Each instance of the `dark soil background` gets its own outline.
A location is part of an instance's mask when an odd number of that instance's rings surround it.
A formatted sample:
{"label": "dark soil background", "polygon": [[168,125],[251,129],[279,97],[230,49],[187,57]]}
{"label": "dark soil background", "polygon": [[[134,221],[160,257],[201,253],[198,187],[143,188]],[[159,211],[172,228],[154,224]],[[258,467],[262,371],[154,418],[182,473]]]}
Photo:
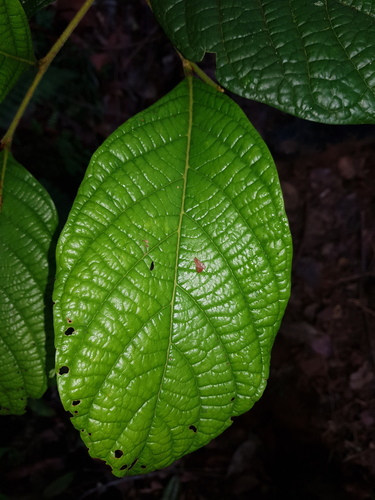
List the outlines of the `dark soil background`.
{"label": "dark soil background", "polygon": [[[91,459],[59,402],[55,387],[51,387],[41,401],[32,401],[26,414],[19,417],[0,417],[0,499],[22,500],[45,499],[161,499],[166,500],[213,499],[366,500],[375,499],[375,224],[375,126],[329,126],[300,120],[265,105],[234,97],[269,146],[278,167],[294,242],[293,293],[274,347],[269,384],[263,397],[250,412],[236,419],[231,428],[204,448],[180,460],[167,469],[144,476],[116,479],[105,465]],[[91,10],[51,67],[21,124],[14,143],[14,156],[46,186],[57,204],[62,223],[67,214],[91,154],[116,127],[172,89],[184,77],[179,59],[143,1],[100,0]],[[62,0],[35,15],[31,22],[37,56],[43,57],[81,3],[76,0]],[[21,82],[0,108],[0,128],[5,129],[28,85]],[[207,57],[201,66],[213,76],[214,57]]]}

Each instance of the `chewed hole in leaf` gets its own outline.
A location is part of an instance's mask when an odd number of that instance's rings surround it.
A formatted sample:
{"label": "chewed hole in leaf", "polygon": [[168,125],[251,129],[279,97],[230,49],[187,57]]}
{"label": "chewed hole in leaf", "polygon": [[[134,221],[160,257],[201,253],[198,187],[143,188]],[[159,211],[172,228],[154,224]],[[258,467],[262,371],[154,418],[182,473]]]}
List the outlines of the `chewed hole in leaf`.
{"label": "chewed hole in leaf", "polygon": [[138,460],[138,458],[136,458],[132,463],[129,468],[129,470],[134,467],[134,466]]}
{"label": "chewed hole in leaf", "polygon": [[61,375],[66,374],[69,372],[69,367],[65,366],[62,366],[59,370],[59,372],[57,372]]}
{"label": "chewed hole in leaf", "polygon": [[[81,435],[93,456],[105,457],[118,476],[154,471],[207,442],[229,425],[231,414],[243,413],[259,394],[254,392],[254,373],[266,373],[269,352],[262,354],[258,345],[258,333],[254,319],[261,321],[263,310],[253,315],[253,294],[273,318],[283,305],[276,304],[286,278],[280,271],[282,285],[265,277],[267,270],[282,269],[283,262],[262,250],[275,230],[279,239],[281,229],[272,218],[269,236],[266,209],[258,211],[251,189],[260,172],[267,171],[266,180],[260,201],[267,207],[277,204],[277,195],[270,189],[277,184],[266,154],[260,163],[256,136],[252,147],[252,131],[242,115],[237,119],[229,118],[230,145],[223,136],[208,165],[197,146],[217,140],[211,133],[204,136],[206,115],[217,106],[231,109],[229,104],[217,102],[217,96],[197,81],[189,81],[167,109],[159,108],[168,141],[150,111],[150,129],[135,132],[137,145],[145,141],[144,153],[134,158],[131,145],[134,121],[123,126],[98,152],[91,165],[82,193],[78,196],[61,240],[55,294],[60,303],[55,312],[58,368],[64,362],[74,368],[67,378],[57,377],[64,408],[80,411],[72,420],[74,426],[92,430],[95,439],[86,431]],[[237,369],[245,396],[235,406],[232,399],[238,388]],[[257,228],[261,225],[259,246],[253,235],[252,224]],[[217,163],[215,181],[211,181],[211,162]],[[100,210],[100,224],[87,224]],[[196,408],[207,414],[198,423]],[[78,395],[84,398],[80,406],[72,405]],[[238,151],[230,150],[234,140],[239,142]],[[67,338],[64,332],[74,325],[74,332]],[[113,449],[118,436],[122,449]],[[154,413],[150,402],[158,395]],[[90,191],[90,204],[82,202]],[[155,125],[151,142],[146,138]],[[175,125],[176,108],[181,121]],[[239,266],[253,259],[255,265]],[[165,424],[170,431],[170,438],[166,439]],[[197,387],[210,387],[200,394]],[[77,237],[86,243],[77,247]],[[113,154],[124,159],[113,162]],[[107,190],[96,189],[104,182]],[[223,113],[224,128],[227,132],[226,117]],[[268,296],[273,306],[266,308]],[[143,431],[151,425],[148,437]],[[257,270],[258,261],[264,273]],[[177,182],[183,190],[175,190]],[[233,201],[227,210],[228,199]]]}
{"label": "chewed hole in leaf", "polygon": [[72,403],[73,406],[76,406],[80,404],[81,402],[81,400],[73,400]]}
{"label": "chewed hole in leaf", "polygon": [[70,327],[63,333],[68,336],[73,334],[75,330],[74,329],[73,327]]}

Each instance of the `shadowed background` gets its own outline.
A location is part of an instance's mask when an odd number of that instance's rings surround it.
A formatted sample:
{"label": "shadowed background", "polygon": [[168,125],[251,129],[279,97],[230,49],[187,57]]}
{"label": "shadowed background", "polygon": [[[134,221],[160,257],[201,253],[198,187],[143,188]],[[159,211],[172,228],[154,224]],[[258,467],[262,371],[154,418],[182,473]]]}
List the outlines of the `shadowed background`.
{"label": "shadowed background", "polygon": [[[294,258],[292,295],[273,353],[269,383],[264,396],[250,412],[236,419],[231,428],[204,448],[180,460],[167,469],[142,477],[115,479],[105,465],[91,459],[61,406],[54,385],[41,401],[32,401],[26,415],[0,418],[0,499],[27,500],[44,498],[65,499],[232,499],[273,500],[282,496],[294,500],[374,500],[375,482],[375,328],[374,214],[375,210],[375,126],[331,126],[304,121],[267,106],[233,96],[270,147],[279,171],[294,242]],[[166,94],[184,77],[180,60],[154,19],[145,1],[102,0],[93,7],[49,69],[23,119],[14,140],[14,155],[50,192],[64,222],[91,155],[107,136],[122,123]],[[82,3],[75,0],[61,0],[32,17],[31,24],[37,57],[43,57]],[[0,107],[0,129],[5,131],[32,78],[31,71],[15,88]],[[213,77],[214,56],[208,56],[200,66]]]}

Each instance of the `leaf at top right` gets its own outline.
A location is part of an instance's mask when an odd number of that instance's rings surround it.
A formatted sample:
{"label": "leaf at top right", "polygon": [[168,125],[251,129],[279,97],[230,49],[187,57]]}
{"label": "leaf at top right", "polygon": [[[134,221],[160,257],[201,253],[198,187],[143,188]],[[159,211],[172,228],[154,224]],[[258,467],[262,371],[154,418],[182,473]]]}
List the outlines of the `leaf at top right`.
{"label": "leaf at top right", "polygon": [[375,2],[371,0],[238,0],[207,0],[203,2],[195,0],[150,0],[155,14],[168,35],[181,53],[191,61],[200,61],[206,52],[217,53],[217,78],[221,85],[244,97],[266,103],[301,118],[332,124],[346,124],[375,123]]}

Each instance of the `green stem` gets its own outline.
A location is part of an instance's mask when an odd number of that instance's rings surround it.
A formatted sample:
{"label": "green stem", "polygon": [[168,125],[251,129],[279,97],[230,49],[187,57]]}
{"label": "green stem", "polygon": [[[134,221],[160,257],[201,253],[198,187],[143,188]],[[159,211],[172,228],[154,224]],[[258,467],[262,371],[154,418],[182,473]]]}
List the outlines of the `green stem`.
{"label": "green stem", "polygon": [[4,149],[3,161],[1,166],[0,185],[0,210],[1,212],[3,201],[3,193],[6,165],[14,134],[23,115],[42,78],[50,65],[71,34],[94,2],[96,0],[85,0],[82,6],[73,18],[55,43],[45,57],[38,61],[38,71],[18,109],[7,131],[0,142],[0,150]]}
{"label": "green stem", "polygon": [[0,149],[6,149],[10,150],[14,134],[22,116],[42,78],[53,60],[56,56],[71,34],[91,6],[95,0],[86,0],[79,10],[45,57],[40,60],[38,65],[39,67],[38,71],[21,104],[18,109],[16,114],[6,133],[2,139],[0,145]]}
{"label": "green stem", "polygon": [[34,60],[31,60],[27,59],[12,55],[0,50],[0,55],[2,55],[10,59],[11,59],[28,64],[32,66],[36,66],[37,64],[38,63]]}
{"label": "green stem", "polygon": [[192,66],[193,70],[204,82],[213,87],[218,91],[224,93],[224,89],[210,78],[196,63],[192,62],[190,62],[191,66]]}
{"label": "green stem", "polygon": [[224,92],[224,89],[221,87],[208,76],[197,64],[186,59],[179,53],[179,55],[181,59],[183,64],[184,70],[186,76],[191,76],[192,73],[194,73],[200,78],[207,84],[211,86],[220,92]]}
{"label": "green stem", "polygon": [[[224,89],[219,85],[212,80],[197,64],[184,58],[181,53],[176,50],[179,56],[182,61],[184,72],[186,77],[192,76],[193,72],[203,81],[214,88],[218,91],[224,93]],[[151,10],[152,8],[150,0],[146,0],[147,3]]]}

